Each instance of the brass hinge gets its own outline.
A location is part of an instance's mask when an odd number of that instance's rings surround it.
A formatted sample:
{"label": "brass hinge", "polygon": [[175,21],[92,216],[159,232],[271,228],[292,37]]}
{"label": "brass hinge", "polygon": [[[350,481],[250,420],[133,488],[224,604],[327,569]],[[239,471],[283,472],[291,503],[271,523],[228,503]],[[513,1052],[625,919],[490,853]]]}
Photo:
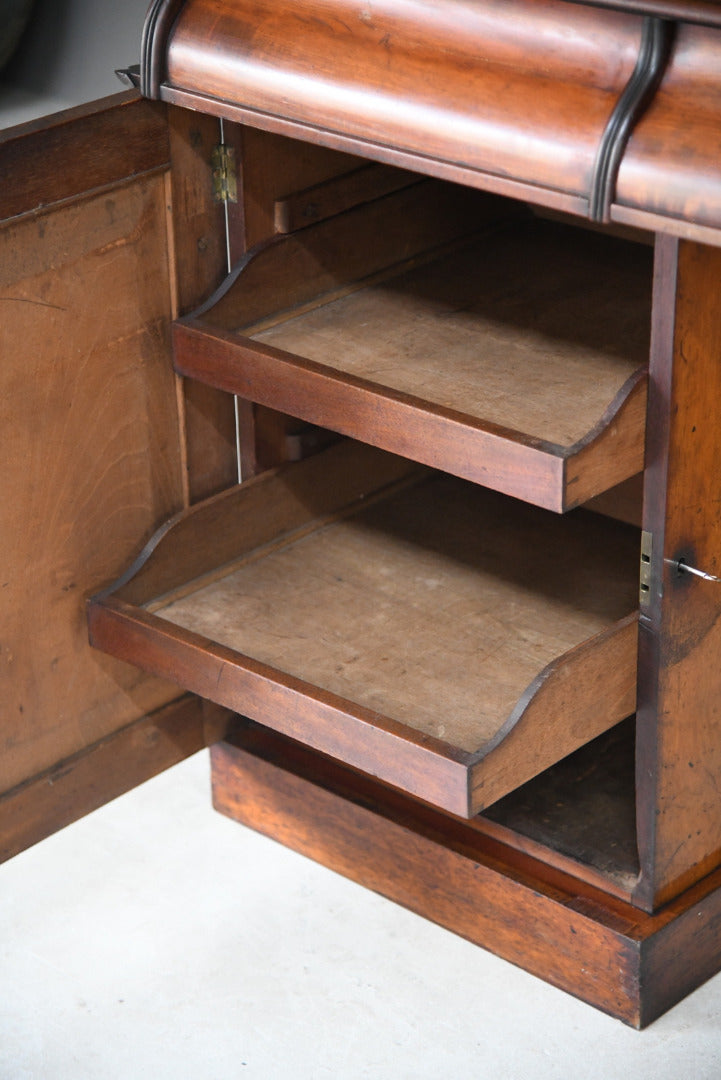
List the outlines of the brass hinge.
{"label": "brass hinge", "polygon": [[234,149],[221,143],[214,148],[211,159],[214,197],[216,201],[237,203],[237,175]]}
{"label": "brass hinge", "polygon": [[651,597],[651,570],[652,548],[652,532],[644,530],[641,535],[640,576],[640,596],[639,596],[641,608],[645,608],[649,604]]}

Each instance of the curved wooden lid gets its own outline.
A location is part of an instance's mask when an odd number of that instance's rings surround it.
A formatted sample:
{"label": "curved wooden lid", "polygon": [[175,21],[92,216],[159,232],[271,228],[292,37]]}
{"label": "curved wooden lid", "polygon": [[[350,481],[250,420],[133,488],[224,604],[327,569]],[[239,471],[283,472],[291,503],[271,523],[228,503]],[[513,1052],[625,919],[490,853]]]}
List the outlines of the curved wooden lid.
{"label": "curved wooden lid", "polygon": [[[578,214],[668,230],[705,233],[721,226],[721,5],[700,0],[599,0],[594,4],[564,0],[259,0],[157,0],[147,18],[143,51],[143,89],[146,94],[256,126]],[[669,19],[689,19],[677,29]]]}

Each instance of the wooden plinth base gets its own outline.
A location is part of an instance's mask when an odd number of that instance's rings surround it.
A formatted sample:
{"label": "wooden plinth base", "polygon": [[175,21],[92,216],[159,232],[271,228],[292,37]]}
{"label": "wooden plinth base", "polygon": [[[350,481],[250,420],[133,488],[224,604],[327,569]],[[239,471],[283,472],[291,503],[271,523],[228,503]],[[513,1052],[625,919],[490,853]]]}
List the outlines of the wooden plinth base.
{"label": "wooden plinth base", "polygon": [[648,915],[630,904],[479,831],[473,824],[434,810],[249,722],[243,722],[231,740],[212,747],[214,804],[219,811],[453,931],[631,1025],[643,1028],[721,968],[721,871],[717,871],[656,914]]}

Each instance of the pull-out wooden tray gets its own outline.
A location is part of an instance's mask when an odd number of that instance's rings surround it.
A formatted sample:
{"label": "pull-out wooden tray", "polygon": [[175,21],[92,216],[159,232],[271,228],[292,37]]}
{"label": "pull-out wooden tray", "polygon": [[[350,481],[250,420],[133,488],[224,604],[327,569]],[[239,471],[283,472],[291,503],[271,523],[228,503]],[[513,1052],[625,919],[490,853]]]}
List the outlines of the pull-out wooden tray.
{"label": "pull-out wooden tray", "polygon": [[[420,184],[277,239],[253,251],[206,306],[174,324],[175,367],[179,372],[241,396],[552,510],[567,511],[643,469],[652,254],[651,248],[519,214],[512,204],[483,203],[486,223],[471,201],[478,194],[438,184]],[[473,239],[464,239],[469,220],[477,227]],[[510,221],[493,221],[493,213],[510,213]]]}
{"label": "pull-out wooden tray", "polygon": [[161,532],[125,578],[89,604],[90,637],[94,645],[459,815],[470,816],[630,714],[635,708],[638,532],[630,527],[580,511],[565,519],[364,446],[343,442],[309,460],[260,476],[183,514]]}

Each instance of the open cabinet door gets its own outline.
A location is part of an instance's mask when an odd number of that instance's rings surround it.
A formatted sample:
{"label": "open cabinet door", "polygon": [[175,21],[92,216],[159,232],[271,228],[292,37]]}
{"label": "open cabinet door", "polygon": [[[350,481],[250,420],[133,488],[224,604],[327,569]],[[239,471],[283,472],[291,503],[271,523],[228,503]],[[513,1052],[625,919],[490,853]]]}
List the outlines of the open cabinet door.
{"label": "open cabinet door", "polygon": [[91,649],[87,641],[85,600],[98,587],[113,580],[160,522],[187,502],[184,403],[170,363],[168,326],[174,304],[169,138],[165,109],[124,94],[4,133],[0,138],[0,450],[2,485],[0,516],[0,857],[5,859],[199,749],[206,743],[200,701]]}

